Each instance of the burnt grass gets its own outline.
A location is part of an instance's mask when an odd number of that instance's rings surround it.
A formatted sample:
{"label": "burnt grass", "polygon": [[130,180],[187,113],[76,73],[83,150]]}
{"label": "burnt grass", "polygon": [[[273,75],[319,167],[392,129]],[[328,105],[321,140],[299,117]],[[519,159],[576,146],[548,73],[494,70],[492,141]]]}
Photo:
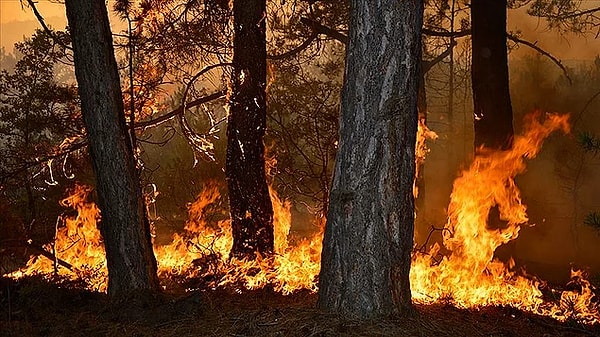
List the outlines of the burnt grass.
{"label": "burnt grass", "polygon": [[600,336],[600,325],[588,326],[572,322],[562,322],[505,307],[488,307],[477,310],[458,309],[448,305],[417,305],[415,313],[404,317],[391,317],[384,319],[361,321],[322,312],[316,309],[317,295],[305,292],[284,296],[267,289],[252,291],[212,290],[161,294],[153,296],[132,296],[117,302],[111,302],[104,294],[81,290],[80,285],[65,281],[49,282],[38,277],[30,277],[17,281],[4,278],[0,279],[0,336],[172,336],[176,337],[191,336],[438,336],[482,336],[497,337],[520,336]]}

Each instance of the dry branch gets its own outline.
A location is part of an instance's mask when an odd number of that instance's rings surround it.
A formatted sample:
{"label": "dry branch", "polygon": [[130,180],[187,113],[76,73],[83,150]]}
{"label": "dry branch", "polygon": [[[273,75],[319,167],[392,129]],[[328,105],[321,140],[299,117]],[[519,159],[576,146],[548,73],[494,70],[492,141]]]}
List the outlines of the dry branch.
{"label": "dry branch", "polygon": [[547,57],[561,69],[568,80],[571,85],[572,81],[570,77],[566,68],[562,63],[562,62],[548,52],[539,47],[534,43],[521,39],[511,34],[507,34],[507,39],[519,44],[519,43],[527,46],[535,50],[541,54]]}
{"label": "dry branch", "polygon": [[41,245],[34,242],[30,242],[19,240],[5,240],[1,242],[5,248],[11,249],[22,248],[28,248],[32,249],[40,255],[45,257],[61,266],[66,268],[70,271],[75,271],[73,265],[57,257],[53,254],[49,252],[45,249]]}
{"label": "dry branch", "polygon": [[318,34],[319,33],[315,32],[310,36],[301,44],[295,48],[293,49],[278,55],[271,55],[267,56],[267,59],[272,60],[279,60],[287,58],[295,55],[299,53],[305,49],[317,38]]}
{"label": "dry branch", "polygon": [[28,5],[30,6],[35,16],[42,27],[47,34],[58,44],[64,48],[69,50],[73,49],[69,46],[65,45],[54,33],[47,25],[43,17],[40,13],[35,5],[35,2],[32,0],[27,0]]}
{"label": "dry branch", "polygon": [[316,21],[303,17],[300,21],[304,24],[311,28],[315,33],[325,35],[330,37],[346,45],[348,41],[348,36],[336,30],[323,25]]}
{"label": "dry branch", "polygon": [[[158,125],[183,113],[184,111],[184,106],[180,104],[180,106],[173,110],[169,112],[154,119],[149,120],[145,121],[135,122],[135,128],[139,129],[157,126]],[[185,104],[185,108],[191,108],[224,97],[227,93],[224,91],[219,91],[214,93],[197,99],[186,104]]]}

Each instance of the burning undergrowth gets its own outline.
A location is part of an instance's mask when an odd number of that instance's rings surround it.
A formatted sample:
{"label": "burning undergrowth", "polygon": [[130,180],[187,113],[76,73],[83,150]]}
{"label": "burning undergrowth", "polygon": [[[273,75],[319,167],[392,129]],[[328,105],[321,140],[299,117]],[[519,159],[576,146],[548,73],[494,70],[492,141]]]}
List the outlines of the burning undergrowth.
{"label": "burning undergrowth", "polygon": [[[455,181],[448,211],[448,221],[442,231],[442,244],[437,243],[425,251],[414,251],[411,281],[413,300],[418,304],[446,303],[459,308],[481,308],[487,306],[507,306],[554,318],[561,321],[572,320],[588,324],[598,323],[600,319],[600,307],[592,286],[580,271],[573,271],[569,288],[564,291],[554,290],[538,279],[514,268],[512,261],[503,262],[494,257],[497,247],[517,238],[521,226],[529,221],[514,178],[525,171],[525,160],[534,158],[538,153],[545,138],[558,129],[568,133],[568,117],[551,114],[544,116],[538,114],[529,118],[524,134],[514,139],[514,147],[510,151],[482,153],[476,157],[469,169],[465,170]],[[253,260],[239,260],[228,256],[233,242],[229,220],[207,221],[208,208],[222,197],[216,185],[208,184],[188,210],[189,216],[183,232],[174,234],[169,244],[155,246],[159,274],[165,288],[181,287],[188,290],[225,288],[239,292],[244,290],[268,287],[281,294],[290,294],[300,290],[317,291],[317,277],[320,266],[322,223],[314,225],[319,229],[309,238],[298,238],[290,234],[291,221],[290,202],[280,199],[275,192],[270,191],[274,207],[275,254],[267,259],[260,256]],[[25,268],[12,274],[14,278],[35,274],[53,275],[58,274],[71,279],[85,280],[86,288],[104,292],[106,285],[106,270],[102,245],[97,225],[100,216],[97,207],[87,199],[90,189],[79,185],[62,204],[77,211],[77,215],[59,218],[55,243],[46,247],[56,258],[33,257]],[[489,225],[490,209],[498,209],[500,225]],[[420,132],[424,136],[433,137],[430,132]]]}

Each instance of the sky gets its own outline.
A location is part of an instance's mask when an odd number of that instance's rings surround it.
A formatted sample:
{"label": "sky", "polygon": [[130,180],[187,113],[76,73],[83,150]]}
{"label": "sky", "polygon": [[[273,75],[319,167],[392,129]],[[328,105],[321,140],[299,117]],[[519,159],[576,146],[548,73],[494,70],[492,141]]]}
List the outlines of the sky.
{"label": "sky", "polygon": [[[21,6],[21,0],[0,0],[0,47],[5,48],[7,52],[11,52],[15,42],[23,41],[23,37],[30,36],[36,29],[41,27],[30,8]],[[46,23],[54,29],[63,29],[67,26],[64,5],[53,0],[36,0],[38,10],[44,18]],[[113,0],[108,0],[109,8],[112,8]],[[116,21],[113,17],[110,21]]]}
{"label": "sky", "polygon": [[[5,48],[8,52],[12,51],[14,43],[23,40],[23,36],[30,36],[36,28],[41,27],[36,20],[30,8],[22,8],[19,0],[0,0],[0,46]],[[38,8],[49,25],[56,29],[64,29],[66,26],[66,21],[63,4],[52,3],[48,0],[37,0],[38,4]]]}
{"label": "sky", "polygon": [[[529,17],[524,10],[510,10],[507,26],[508,31],[522,31],[521,38],[533,42],[537,42],[538,46],[548,51],[558,58],[566,60],[577,59],[592,59],[600,53],[600,39],[593,36],[584,37],[572,35],[562,36],[556,32],[548,30],[544,21]],[[24,36],[30,36],[35,29],[40,27],[30,8],[22,8],[20,0],[0,0],[0,47],[4,47],[8,52],[12,51],[14,43],[22,40]],[[57,29],[63,29],[66,25],[64,5],[48,0],[37,0],[39,10],[49,25]],[[584,0],[586,8],[600,6],[600,0]],[[531,52],[527,46],[515,52],[515,57]]]}

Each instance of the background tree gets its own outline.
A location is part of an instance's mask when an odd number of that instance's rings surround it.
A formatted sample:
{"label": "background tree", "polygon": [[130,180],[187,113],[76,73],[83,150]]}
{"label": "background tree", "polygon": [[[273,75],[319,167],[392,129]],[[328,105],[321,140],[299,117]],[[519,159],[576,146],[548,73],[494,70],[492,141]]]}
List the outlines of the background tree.
{"label": "background tree", "polygon": [[159,287],[156,271],[157,267],[152,248],[149,225],[141,192],[139,176],[132,146],[125,123],[123,102],[117,66],[115,59],[107,10],[103,0],[86,1],[68,0],[65,5],[73,43],[75,69],[81,100],[83,118],[86,126],[90,152],[95,173],[99,204],[102,214],[101,232],[104,239],[109,274],[108,293],[114,297],[128,295],[133,291],[158,291]]}
{"label": "background tree", "polygon": [[345,83],[342,95],[342,112],[340,130],[340,146],[338,151],[323,246],[319,291],[319,308],[360,317],[371,317],[406,311],[411,308],[409,277],[414,219],[414,203],[412,191],[415,169],[415,145],[417,125],[417,97],[421,49],[421,34],[423,3],[417,0],[400,3],[393,1],[374,2],[357,0],[351,1],[349,42],[346,59]]}
{"label": "background tree", "polygon": [[[39,244],[49,241],[53,236],[56,217],[62,212],[57,201],[62,197],[64,186],[72,183],[73,174],[81,172],[81,166],[85,166],[85,161],[75,161],[73,153],[68,158],[61,156],[62,145],[66,137],[77,143],[83,128],[76,89],[73,85],[65,82],[63,75],[69,72],[70,55],[63,46],[70,43],[69,35],[64,32],[53,32],[54,39],[46,32],[38,30],[30,37],[15,45],[15,58],[12,65],[7,64],[0,72],[0,155],[3,159],[0,163],[0,194],[1,202],[6,208],[2,214],[6,219],[10,219],[11,230],[3,231],[1,245],[24,248],[28,239]],[[3,55],[3,61],[10,59]]]}
{"label": "background tree", "polygon": [[474,142],[476,150],[482,146],[494,149],[506,149],[512,147],[512,139],[514,135],[512,109],[509,90],[506,24],[507,0],[497,1],[473,0],[471,4],[472,40],[472,77],[474,112]]}

